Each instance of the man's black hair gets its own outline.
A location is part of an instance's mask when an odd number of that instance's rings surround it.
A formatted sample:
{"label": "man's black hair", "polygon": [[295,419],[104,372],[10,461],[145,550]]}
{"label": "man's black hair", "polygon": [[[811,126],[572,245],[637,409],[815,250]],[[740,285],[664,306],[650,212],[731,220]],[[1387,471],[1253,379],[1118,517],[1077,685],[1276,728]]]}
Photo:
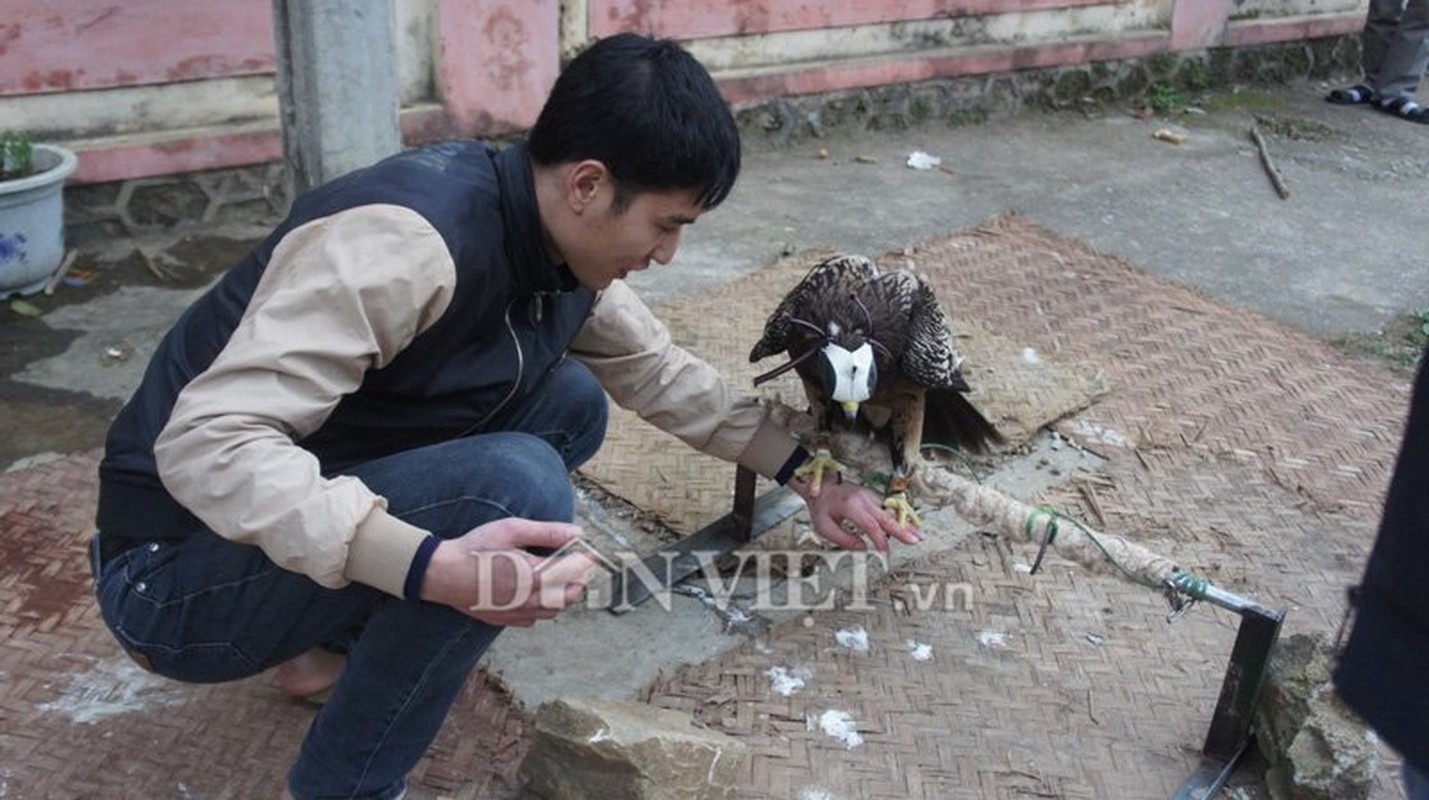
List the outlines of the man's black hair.
{"label": "man's black hair", "polygon": [[571,61],[558,78],[528,138],[531,157],[536,164],[546,166],[592,159],[602,161],[611,172],[616,185],[616,211],[622,211],[638,192],[693,188],[700,206],[708,210],[720,204],[731,191],[740,167],[740,140],[733,116],[706,69],[676,42],[624,33],[600,40]]}

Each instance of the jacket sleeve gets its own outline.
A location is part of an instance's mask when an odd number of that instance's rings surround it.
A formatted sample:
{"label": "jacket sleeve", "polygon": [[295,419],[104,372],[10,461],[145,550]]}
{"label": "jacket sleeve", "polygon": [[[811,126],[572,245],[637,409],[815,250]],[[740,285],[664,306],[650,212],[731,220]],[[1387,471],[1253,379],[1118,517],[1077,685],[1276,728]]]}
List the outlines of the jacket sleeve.
{"label": "jacket sleeve", "polygon": [[414,553],[428,533],[386,514],[386,502],[354,477],[323,478],[317,458],[294,443],[319,428],[343,396],[359,388],[366,371],[384,366],[442,314],[451,301],[456,269],[440,235],[417,213],[397,206],[373,205],[350,209],[294,229],[278,244],[241,321],[217,358],[182,390],[155,447],[160,476],[170,494],[222,537],[258,546],[281,567],[306,574],[325,587],[338,588],[354,579],[399,596]]}
{"label": "jacket sleeve", "polygon": [[766,477],[775,477],[799,448],[796,438],[773,423],[755,399],[737,394],[711,365],[672,342],[667,329],[625,283],[616,281],[600,295],[591,315],[573,344],[570,354],[588,367],[618,404],[702,452],[745,466]]}

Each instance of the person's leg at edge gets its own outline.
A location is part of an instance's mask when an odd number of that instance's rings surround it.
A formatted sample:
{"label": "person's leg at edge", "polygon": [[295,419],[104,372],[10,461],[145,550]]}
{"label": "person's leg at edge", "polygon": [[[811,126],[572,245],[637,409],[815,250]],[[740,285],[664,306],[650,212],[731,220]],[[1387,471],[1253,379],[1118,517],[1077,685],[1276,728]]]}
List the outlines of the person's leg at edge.
{"label": "person's leg at edge", "polygon": [[1376,86],[1380,103],[1391,102],[1398,98],[1413,98],[1429,61],[1429,0],[1399,0],[1403,10],[1398,14],[1396,23],[1383,34],[1384,39],[1377,66]]}
{"label": "person's leg at edge", "polygon": [[1362,34],[1362,63],[1364,82],[1378,93],[1382,90],[1382,82],[1389,77],[1382,70],[1391,41],[1405,8],[1406,0],[1369,0],[1365,25]]}
{"label": "person's leg at edge", "polygon": [[1387,49],[1388,36],[1397,23],[1400,12],[1398,6],[1405,0],[1370,0],[1366,20],[1360,34],[1361,48],[1361,77],[1359,82],[1352,86],[1331,89],[1324,99],[1335,104],[1346,105],[1357,105],[1374,103],[1378,98],[1380,67]]}
{"label": "person's leg at edge", "polygon": [[1429,800],[1429,774],[1413,765],[1406,760],[1402,768],[1402,779],[1407,800]]}

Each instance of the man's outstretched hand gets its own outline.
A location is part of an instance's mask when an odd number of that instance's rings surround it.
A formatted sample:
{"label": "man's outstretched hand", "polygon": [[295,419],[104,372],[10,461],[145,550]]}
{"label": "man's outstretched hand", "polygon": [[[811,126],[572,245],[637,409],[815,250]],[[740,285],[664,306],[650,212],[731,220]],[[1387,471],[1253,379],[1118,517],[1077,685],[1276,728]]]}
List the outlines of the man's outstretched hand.
{"label": "man's outstretched hand", "polygon": [[803,498],[808,506],[814,530],[819,536],[844,549],[861,551],[867,549],[866,537],[880,553],[889,552],[889,538],[910,545],[924,541],[925,535],[917,526],[900,524],[895,516],[885,507],[881,497],[866,487],[850,482],[831,482],[826,480],[816,496],[807,480],[797,479],[789,481],[788,486]]}
{"label": "man's outstretched hand", "polygon": [[[581,529],[573,524],[508,518],[484,524],[458,538],[441,542],[434,552],[423,582],[422,599],[447,605],[489,624],[525,628],[540,620],[552,618],[583,598],[594,562],[585,552],[563,550],[581,538]],[[539,555],[530,551],[552,553],[556,555]]]}

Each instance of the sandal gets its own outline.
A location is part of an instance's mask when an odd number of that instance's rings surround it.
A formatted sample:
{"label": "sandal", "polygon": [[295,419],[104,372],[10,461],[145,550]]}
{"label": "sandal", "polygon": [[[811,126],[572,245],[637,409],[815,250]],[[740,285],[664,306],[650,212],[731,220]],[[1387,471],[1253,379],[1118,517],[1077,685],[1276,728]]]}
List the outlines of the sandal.
{"label": "sandal", "polygon": [[1374,107],[1380,111],[1397,116],[1403,119],[1420,124],[1429,124],[1429,108],[1422,106],[1409,96],[1401,96],[1387,101],[1376,103]]}
{"label": "sandal", "polygon": [[1375,90],[1365,84],[1361,84],[1349,87],[1332,89],[1326,96],[1325,101],[1341,105],[1353,105],[1369,103],[1375,101],[1377,97]]}

